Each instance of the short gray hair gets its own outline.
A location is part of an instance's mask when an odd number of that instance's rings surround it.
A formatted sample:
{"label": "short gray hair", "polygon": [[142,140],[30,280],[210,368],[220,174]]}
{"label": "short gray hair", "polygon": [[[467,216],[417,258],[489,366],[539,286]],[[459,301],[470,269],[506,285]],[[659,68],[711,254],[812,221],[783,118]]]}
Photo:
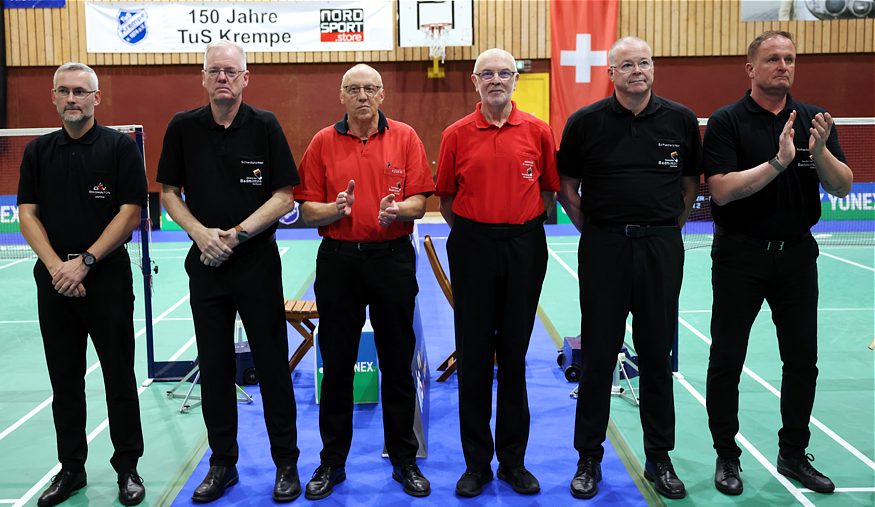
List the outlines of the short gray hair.
{"label": "short gray hair", "polygon": [[89,74],[89,84],[93,90],[98,90],[98,78],[95,71],[92,68],[85,64],[77,62],[67,62],[56,69],[53,78],[53,87],[56,87],[59,75],[64,72],[82,71]]}
{"label": "short gray hair", "polygon": [[647,47],[652,57],[652,48],[646,41],[640,38],[632,36],[627,36],[621,38],[614,42],[610,49],[608,54],[609,64],[614,66],[617,50],[618,52],[619,47],[627,45],[643,45]]}
{"label": "short gray hair", "polygon": [[233,42],[226,40],[218,40],[208,44],[205,49],[203,58],[205,70],[207,67],[207,58],[210,51],[215,48],[220,47],[231,47],[238,50],[242,59],[242,70],[246,70],[247,66],[246,54],[243,48],[239,45]]}
{"label": "short gray hair", "polygon": [[475,62],[473,72],[477,72],[479,66],[484,59],[491,56],[496,55],[504,57],[509,58],[512,64],[511,70],[516,71],[516,61],[513,55],[509,52],[501,48],[491,48],[482,52],[477,58]]}

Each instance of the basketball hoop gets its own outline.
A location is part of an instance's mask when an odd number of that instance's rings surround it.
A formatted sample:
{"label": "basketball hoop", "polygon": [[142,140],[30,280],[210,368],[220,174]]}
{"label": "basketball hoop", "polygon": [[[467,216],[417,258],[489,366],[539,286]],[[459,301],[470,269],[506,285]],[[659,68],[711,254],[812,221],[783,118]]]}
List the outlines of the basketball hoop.
{"label": "basketball hoop", "polygon": [[426,40],[428,44],[430,57],[435,61],[439,59],[444,64],[451,25],[450,23],[427,23],[422,25],[420,29],[425,35]]}

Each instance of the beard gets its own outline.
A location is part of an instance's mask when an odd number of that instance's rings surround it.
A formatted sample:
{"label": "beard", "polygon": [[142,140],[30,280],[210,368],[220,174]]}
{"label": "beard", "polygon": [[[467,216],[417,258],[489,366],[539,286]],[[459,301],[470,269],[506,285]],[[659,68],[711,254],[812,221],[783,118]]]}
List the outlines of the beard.
{"label": "beard", "polygon": [[94,115],[85,114],[85,112],[81,110],[68,109],[61,112],[60,115],[63,121],[68,124],[75,126],[81,125],[89,121]]}

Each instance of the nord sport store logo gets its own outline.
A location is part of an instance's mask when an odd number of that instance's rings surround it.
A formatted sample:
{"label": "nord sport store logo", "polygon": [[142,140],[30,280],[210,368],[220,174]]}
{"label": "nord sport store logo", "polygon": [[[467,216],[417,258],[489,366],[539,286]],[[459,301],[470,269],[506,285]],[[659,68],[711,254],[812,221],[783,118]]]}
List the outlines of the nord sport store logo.
{"label": "nord sport store logo", "polygon": [[128,44],[135,45],[144,40],[147,35],[147,27],[146,23],[148,15],[145,9],[128,10],[120,9],[117,16],[118,23],[117,30],[118,36]]}
{"label": "nord sport store logo", "polygon": [[322,42],[364,42],[364,9],[320,9],[320,29]]}

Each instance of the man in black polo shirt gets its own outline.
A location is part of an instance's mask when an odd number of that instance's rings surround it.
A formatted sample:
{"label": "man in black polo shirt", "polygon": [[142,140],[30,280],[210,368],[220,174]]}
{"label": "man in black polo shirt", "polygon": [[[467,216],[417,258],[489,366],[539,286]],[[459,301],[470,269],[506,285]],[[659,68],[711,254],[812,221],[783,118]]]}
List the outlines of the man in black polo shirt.
{"label": "man in black polo shirt", "polygon": [[789,32],[767,31],[750,43],[746,68],[752,87],[742,99],[715,112],[710,118],[704,140],[704,166],[712,196],[711,208],[715,224],[715,237],[712,249],[713,311],[711,325],[712,341],[707,379],[707,410],[717,461],[714,486],[723,493],[737,496],[744,488],[739,474],[741,450],[733,439],[738,432],[738,385],[747,349],[751,327],[765,298],[772,310],[783,367],[781,398],[782,428],[779,432],[778,473],[796,479],[814,492],[833,492],[834,484],[810,465],[814,458],[806,452],[810,436],[808,425],[814,402],[817,372],[817,310],[818,288],[816,260],[819,249],[809,230],[821,218],[819,184],[829,193],[842,198],[849,193],[853,176],[840,147],[831,116],[820,107],[795,102],[788,92],[794,79],[796,48]]}
{"label": "man in black polo shirt", "polygon": [[589,498],[597,494],[610,407],[612,373],[624,338],[627,315],[633,313],[632,335],[639,362],[641,396],[640,405],[646,460],[644,476],[667,498],[684,498],[686,489],[675,473],[668,454],[674,447],[674,413],[670,353],[675,332],[684,256],[680,229],[694,201],[699,181],[701,143],[695,115],[688,108],[652,94],[653,70],[652,52],[646,41],[628,36],[615,42],[609,53],[609,76],[614,85],[614,95],[579,110],[570,117],[564,131],[558,156],[561,187],[558,198],[581,234],[578,259],[580,284],[582,373],[579,386],[574,443],[579,453],[578,469],[570,485],[574,498]]}
{"label": "man in black polo shirt", "polygon": [[53,393],[52,405],[61,470],[38,500],[38,506],[57,505],[86,485],[85,463],[87,454],[85,380],[87,338],[90,334],[103,370],[110,430],[114,451],[110,462],[118,474],[119,500],[125,505],[139,505],[146,493],[136,467],[144,449],[134,368],[133,290],[130,260],[124,245],[139,222],[141,209],[146,204],[147,188],[143,159],[135,143],[125,135],[96,124],[93,109],[102,102],[96,73],[85,64],[70,62],[59,67],[54,74],[53,101],[64,125],[61,130],[42,136],[27,145],[21,165],[18,198],[21,232],[38,257],[34,270],[40,326]]}
{"label": "man in black polo shirt", "polygon": [[287,364],[288,354],[287,328],[284,316],[280,258],[274,236],[278,218],[293,209],[292,187],[298,180],[296,166],[280,124],[272,113],[258,110],[242,102],[242,93],[249,80],[244,51],[234,43],[223,41],[210,44],[204,54],[203,85],[210,97],[209,105],[174,116],[167,128],[158,169],[158,181],[163,184],[162,200],[172,218],[187,232],[194,242],[184,263],[190,278],[191,305],[198,346],[204,417],[212,453],[209,472],[192,496],[195,502],[210,502],[222,496],[226,487],[238,481],[237,413],[235,396],[234,321],[238,311],[245,327],[259,379],[272,457],[277,468],[273,499],[285,502],[294,500],[301,492],[298,476],[294,394]]}

